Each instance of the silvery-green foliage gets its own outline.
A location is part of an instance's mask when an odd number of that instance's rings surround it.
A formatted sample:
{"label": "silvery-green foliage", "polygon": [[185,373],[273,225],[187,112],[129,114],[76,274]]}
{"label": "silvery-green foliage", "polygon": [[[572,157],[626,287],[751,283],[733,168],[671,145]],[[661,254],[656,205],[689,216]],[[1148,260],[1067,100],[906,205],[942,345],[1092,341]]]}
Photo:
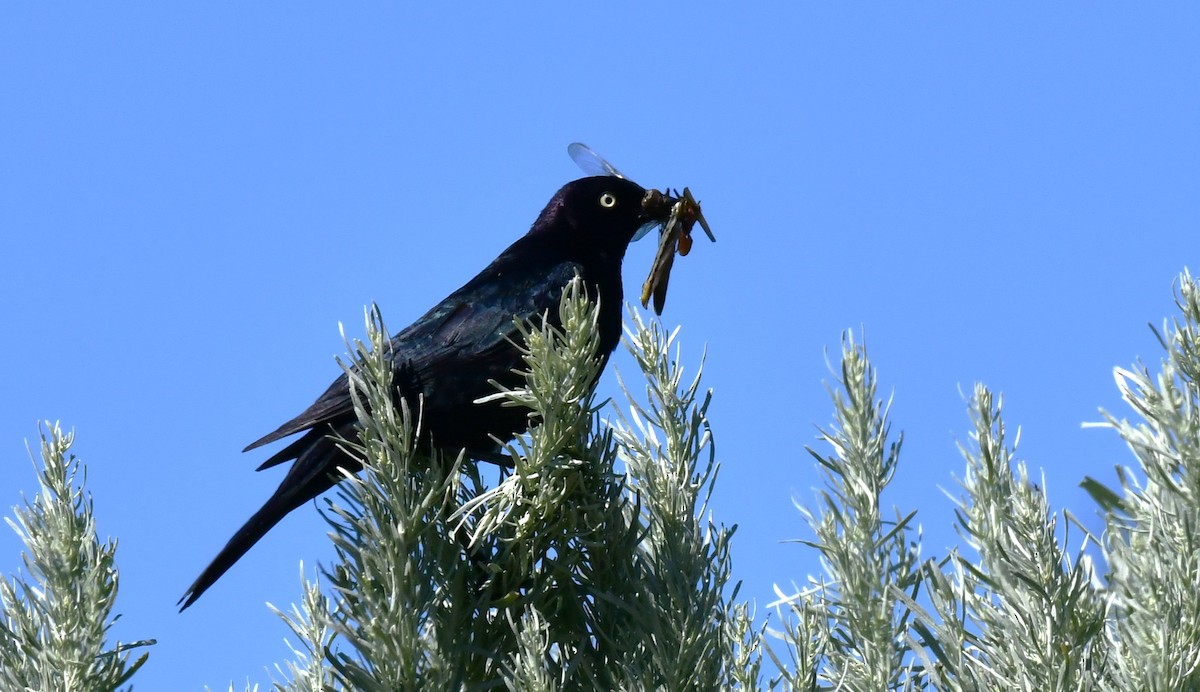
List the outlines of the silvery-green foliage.
{"label": "silvery-green foliage", "polygon": [[[826,575],[780,601],[782,652],[770,652],[782,675],[775,682],[789,689],[847,689],[1070,690],[1200,689],[1200,418],[1200,286],[1187,271],[1181,276],[1178,304],[1181,314],[1158,333],[1165,353],[1158,373],[1143,365],[1115,370],[1118,388],[1141,421],[1131,422],[1107,413],[1101,426],[1116,430],[1132,451],[1138,465],[1118,468],[1118,490],[1088,478],[1083,483],[1103,511],[1107,527],[1102,539],[1093,538],[1071,515],[1052,513],[1046,494],[1015,454],[1016,440],[1008,440],[999,399],[981,384],[975,387],[969,406],[973,427],[970,444],[962,447],[967,464],[956,518],[967,547],[917,566],[913,547],[901,539],[910,514],[884,532],[876,510],[878,494],[895,468],[898,445],[886,446],[886,412],[875,405],[873,372],[863,352],[848,340],[843,346],[841,388],[834,393],[837,426],[822,435],[835,452],[817,459],[827,480],[819,511],[805,513],[817,537],[805,543],[818,549]],[[1070,536],[1072,525],[1083,532],[1082,540]]]}
{"label": "silvery-green foliage", "polygon": [[299,692],[321,692],[333,684],[332,670],[325,662],[326,651],[331,650],[335,635],[325,614],[329,609],[327,597],[321,592],[319,580],[307,581],[304,576],[303,562],[299,568],[303,585],[302,605],[293,605],[291,612],[284,612],[273,606],[269,606],[299,638],[299,646],[292,645],[291,649],[295,659],[278,668],[285,681],[276,685],[277,689]]}
{"label": "silvery-green foliage", "polygon": [[825,489],[819,493],[819,511],[800,508],[816,538],[802,542],[818,551],[825,575],[776,603],[786,628],[776,634],[782,638],[792,663],[790,667],[775,654],[783,676],[778,681],[790,689],[836,689],[868,691],[915,688],[922,683],[922,673],[914,658],[907,635],[913,612],[907,603],[920,587],[919,536],[914,540],[910,526],[915,514],[896,512],[894,520],[885,518],[880,498],[897,469],[902,438],[889,439],[888,405],[877,399],[877,377],[862,348],[848,332],[843,340],[841,367],[837,385],[829,390],[835,407],[834,425],[820,432],[820,439],[831,448],[826,455],[809,448],[825,478]]}
{"label": "silvery-green foliage", "polygon": [[23,562],[27,575],[0,580],[0,690],[57,690],[108,691],[124,686],[147,659],[148,653],[131,662],[130,650],[155,643],[151,639],[127,644],[108,644],[108,633],[117,616],[111,615],[118,589],[118,573],[115,562],[116,541],[101,542],[97,535],[91,498],[84,490],[85,474],[78,459],[69,452],[75,437],[49,422],[41,433],[39,493],[16,509],[14,518],[6,520],[25,543]]}
{"label": "silvery-green foliage", "polygon": [[921,610],[916,629],[929,648],[927,658],[932,683],[943,689],[1032,690],[1093,690],[1102,678],[1106,646],[1102,636],[1106,611],[1095,589],[1095,577],[1084,539],[1072,557],[1062,545],[1071,543],[1069,524],[1060,537],[1057,517],[1051,511],[1043,489],[1030,480],[1026,464],[1015,457],[1016,439],[1009,445],[1001,412],[1001,402],[984,386],[976,385],[969,406],[973,425],[972,445],[960,447],[968,466],[961,485],[967,495],[959,501],[957,529],[978,557],[974,562],[956,550],[946,562],[949,574],[931,565],[927,572],[933,612]]}
{"label": "silvery-green foliage", "polygon": [[1176,302],[1181,314],[1156,332],[1164,351],[1158,373],[1140,363],[1130,369],[1118,368],[1113,372],[1122,397],[1140,420],[1130,421],[1105,412],[1103,426],[1116,430],[1134,455],[1137,468],[1118,467],[1119,489],[1114,491],[1089,478],[1085,486],[1106,510],[1104,545],[1108,563],[1107,586],[1103,593],[1111,612],[1106,633],[1111,647],[1108,689],[1200,689],[1200,285],[1186,270],[1180,278]]}
{"label": "silvery-green foliage", "polygon": [[[716,468],[698,378],[682,387],[679,367],[667,358],[668,342],[656,328],[638,323],[628,342],[648,382],[649,405],[631,404],[636,431],[619,424],[609,427],[600,420],[591,385],[603,364],[596,356],[598,311],[577,280],[566,288],[555,319],[518,325],[525,364],[525,386],[499,390],[483,401],[527,408],[534,426],[504,449],[511,469],[488,487],[474,462],[447,460],[413,445],[420,413],[393,405],[384,325],[374,310],[369,317],[367,343],[353,343],[354,362],[347,366],[363,431],[358,442],[345,447],[363,460],[364,472],[343,482],[330,514],[338,560],[324,572],[333,589],[326,602],[311,588],[304,604],[286,618],[301,642],[297,663],[288,665],[289,689],[310,689],[316,683],[337,689],[453,689],[497,686],[512,689],[723,689],[757,680],[757,633],[728,593],[730,529],[719,528],[703,517]],[[619,456],[628,471],[616,471]]]}
{"label": "silvery-green foliage", "polygon": [[701,388],[702,366],[689,381],[685,380],[679,349],[673,347],[678,330],[667,336],[657,323],[645,324],[637,313],[630,312],[631,325],[626,332],[626,344],[646,381],[643,401],[623,386],[630,404],[629,419],[623,418],[613,427],[636,501],[636,520],[644,535],[637,548],[641,565],[642,606],[632,634],[640,639],[654,665],[656,685],[666,689],[711,689],[756,687],[760,663],[759,634],[751,625],[745,606],[734,605],[739,587],[732,585],[730,547],[735,527],[718,526],[707,510],[718,469],[707,412],[713,392]]}

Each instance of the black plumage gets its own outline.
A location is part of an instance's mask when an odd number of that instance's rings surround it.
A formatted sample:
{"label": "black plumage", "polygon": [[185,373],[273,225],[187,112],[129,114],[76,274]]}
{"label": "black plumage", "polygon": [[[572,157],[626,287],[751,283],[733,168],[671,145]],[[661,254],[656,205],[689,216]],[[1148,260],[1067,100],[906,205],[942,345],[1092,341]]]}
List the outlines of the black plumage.
{"label": "black plumage", "polygon": [[[496,391],[489,379],[511,387],[523,384],[513,370],[523,367],[513,317],[536,319],[548,312],[554,319],[563,289],[573,276],[580,274],[591,297],[599,300],[599,357],[606,361],[620,339],[623,298],[621,265],[628,244],[642,226],[667,220],[656,208],[645,210],[646,189],[617,176],[596,176],[570,182],[555,194],[528,232],[475,277],[389,341],[397,389],[415,411],[419,394],[423,397],[422,440],[456,455],[461,448],[477,457],[495,454],[493,436],[505,440],[527,429],[528,412],[519,408],[472,402]],[[266,503],[241,527],[180,599],[181,611],[191,605],[284,516],[336,484],[338,466],[357,472],[359,465],[338,448],[332,436],[353,437],[356,421],[346,375],[340,376],[307,410],[247,447],[248,451],[295,434],[302,435],[259,466],[259,470],[294,461],[279,487]]]}

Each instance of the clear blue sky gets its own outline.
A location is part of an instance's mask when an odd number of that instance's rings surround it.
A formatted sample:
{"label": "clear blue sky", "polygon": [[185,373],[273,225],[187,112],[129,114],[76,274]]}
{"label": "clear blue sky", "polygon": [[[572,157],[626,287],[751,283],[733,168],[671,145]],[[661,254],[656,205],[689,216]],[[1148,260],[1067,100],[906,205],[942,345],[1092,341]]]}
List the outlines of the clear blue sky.
{"label": "clear blue sky", "polygon": [[[279,483],[281,471],[253,472],[266,455],[239,450],[307,405],[337,373],[338,321],[360,335],[363,305],[378,300],[391,327],[399,329],[469,278],[526,229],[555,189],[580,174],[564,152],[569,141],[585,141],[643,186],[693,188],[718,238],[676,262],[664,322],[683,325],[684,360],[694,366],[706,346],[712,422],[723,467],[713,509],[718,520],[736,524],[735,573],[763,616],[774,583],[800,582],[820,568],[811,552],[784,539],[809,536],[792,501],[810,502],[820,479],[805,448],[832,416],[824,384],[843,329],[864,329],[884,394],[894,391],[893,432],[906,432],[901,467],[889,500],[919,511],[928,556],[954,545],[951,505],[939,488],[953,489],[969,427],[963,395],[978,380],[1004,393],[1008,425],[1023,427],[1020,457],[1042,470],[1053,506],[1095,516],[1077,482],[1086,474],[1106,479],[1130,457],[1113,432],[1079,428],[1103,407],[1123,413],[1110,368],[1158,355],[1148,325],[1172,314],[1171,284],[1183,266],[1197,267],[1200,184],[1200,7],[1192,3],[790,4],[719,11],[681,4],[404,9],[397,5],[24,3],[0,7],[0,309],[4,396],[0,398],[0,504],[5,513],[36,486],[24,446],[43,418],[76,430],[102,534],[119,537],[121,638],[158,638],[137,686],[153,691],[269,681],[267,667],[288,657],[287,631],[263,603],[287,606],[299,597],[298,565],[330,558],[324,526],[311,507],[288,517],[187,614],[176,614],[174,602],[229,535]],[[644,242],[626,257],[626,293],[637,291],[654,249]],[[7,529],[0,531],[0,573],[17,571],[19,544]],[[611,369],[602,390],[616,391]]]}

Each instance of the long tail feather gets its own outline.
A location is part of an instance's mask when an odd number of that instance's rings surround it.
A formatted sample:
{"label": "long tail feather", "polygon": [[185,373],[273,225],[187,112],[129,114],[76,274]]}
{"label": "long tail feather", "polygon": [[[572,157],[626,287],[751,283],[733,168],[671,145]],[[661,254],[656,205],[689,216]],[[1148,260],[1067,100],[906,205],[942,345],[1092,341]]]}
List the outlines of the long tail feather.
{"label": "long tail feather", "polygon": [[223,575],[273,527],[286,515],[330,488],[342,479],[337,466],[345,467],[352,472],[357,472],[361,466],[339,449],[336,442],[328,436],[319,436],[298,458],[275,492],[259,510],[238,530],[177,602],[181,612],[190,606]]}

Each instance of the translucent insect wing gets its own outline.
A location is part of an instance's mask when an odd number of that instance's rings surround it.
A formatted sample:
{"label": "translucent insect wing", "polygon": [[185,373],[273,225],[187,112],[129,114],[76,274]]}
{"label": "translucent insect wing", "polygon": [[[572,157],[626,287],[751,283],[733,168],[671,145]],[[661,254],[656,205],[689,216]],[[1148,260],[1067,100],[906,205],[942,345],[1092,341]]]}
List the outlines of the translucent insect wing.
{"label": "translucent insect wing", "polygon": [[625,176],[588,146],[577,142],[567,146],[568,153],[572,160],[586,173],[593,175],[601,175],[612,176],[624,179]]}

